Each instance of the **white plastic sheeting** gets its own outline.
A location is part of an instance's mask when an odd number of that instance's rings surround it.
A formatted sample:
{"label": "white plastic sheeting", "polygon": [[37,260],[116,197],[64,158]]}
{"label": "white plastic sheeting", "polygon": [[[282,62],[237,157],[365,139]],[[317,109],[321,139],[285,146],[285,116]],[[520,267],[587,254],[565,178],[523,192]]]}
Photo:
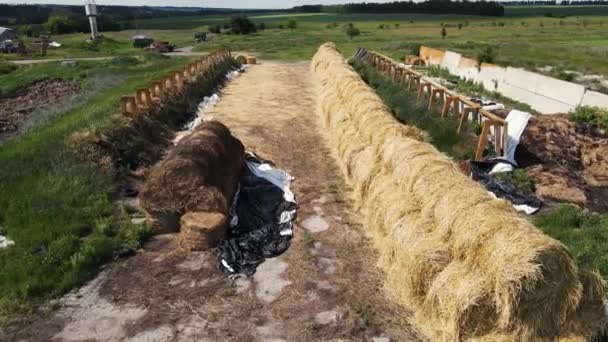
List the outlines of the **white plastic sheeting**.
{"label": "white plastic sheeting", "polygon": [[[214,107],[221,99],[219,93],[213,93],[212,95],[204,97],[202,102],[199,103],[194,120],[187,123],[184,127],[184,132],[179,132],[173,142],[176,144],[187,135],[187,132],[191,131],[198,127],[205,121],[211,119],[207,117],[208,113],[212,111]],[[225,77],[227,81],[231,81],[236,78],[244,72],[247,66],[245,65],[240,69],[236,70],[232,70],[226,73]]]}
{"label": "white plastic sheeting", "polygon": [[3,249],[15,244],[15,242],[11,240],[7,237],[0,235],[0,249]]}
{"label": "white plastic sheeting", "polygon": [[517,165],[515,158],[516,149],[531,117],[530,113],[517,110],[511,110],[506,119],[508,126],[508,137],[506,159],[512,164],[504,163],[497,163],[489,174],[512,171],[513,169],[513,165]]}

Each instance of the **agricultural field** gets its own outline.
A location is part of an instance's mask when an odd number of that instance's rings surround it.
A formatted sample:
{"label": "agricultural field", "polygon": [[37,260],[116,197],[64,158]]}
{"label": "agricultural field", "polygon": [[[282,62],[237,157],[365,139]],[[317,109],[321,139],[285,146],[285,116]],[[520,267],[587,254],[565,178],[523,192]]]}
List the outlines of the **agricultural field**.
{"label": "agricultural field", "polygon": [[[422,335],[438,337],[472,334],[493,325],[489,298],[497,293],[518,300],[530,294],[503,285],[511,282],[522,288],[546,285],[532,282],[545,274],[529,272],[536,252],[570,277],[547,291],[562,313],[594,309],[608,275],[608,214],[604,200],[608,195],[601,169],[601,148],[587,137],[606,142],[607,112],[579,110],[573,117],[566,113],[547,130],[537,120],[529,137],[548,144],[570,144],[567,155],[550,150],[545,157],[583,170],[566,176],[585,184],[590,203],[550,200],[538,215],[523,217],[504,204],[483,204],[487,191],[480,191],[459,171],[470,172],[465,165],[473,158],[481,127],[471,125],[467,136],[457,134],[458,121],[438,116],[440,109],[431,107],[371,66],[351,58],[360,46],[403,62],[408,55],[417,55],[421,45],[457,52],[469,57],[507,66],[523,67],[567,80],[571,72],[608,79],[608,6],[511,6],[503,17],[412,14],[256,13],[247,16],[260,30],[244,36],[226,32],[231,15],[186,16],[136,20],[136,29],[107,32],[96,43],[87,43],[87,33],[55,35],[50,39],[63,45],[40,55],[34,38],[24,38],[29,54],[0,54],[0,237],[8,236],[14,245],[0,249],[0,340],[76,340],[86,333],[107,340],[144,340],[151,336],[245,340],[253,338],[299,340],[343,338],[366,340],[390,336],[390,340],[423,340]],[[248,150],[295,175],[293,188],[298,200],[295,235],[287,254],[266,261],[251,278],[234,280],[217,271],[216,254],[175,252],[182,242],[166,235],[152,236],[159,219],[144,212],[139,194],[163,158],[174,155],[185,126],[194,124],[206,101],[214,101],[205,114],[224,123]],[[470,197],[471,208],[494,213],[510,225],[505,229],[498,220],[479,216],[493,231],[484,231],[468,218],[430,214],[423,204],[443,201],[402,188],[394,167],[378,167],[377,160],[391,160],[413,184],[419,175],[395,151],[404,146],[431,158],[455,178]],[[425,229],[427,225],[453,231],[464,245],[477,239],[460,228],[480,229],[477,235],[533,230],[530,241],[511,241],[535,252],[516,261],[528,268],[510,278],[475,277],[464,271],[474,267],[457,258],[457,247],[437,244]],[[161,99],[158,114],[141,113],[139,104],[129,110],[123,99],[203,60],[208,54],[227,48],[234,53],[258,57],[258,64],[241,70],[232,59],[215,64],[197,81]],[[342,127],[332,125],[342,119],[326,108],[355,112],[369,103],[343,100],[338,78],[323,79],[334,73],[360,76],[349,91],[371,92],[388,109],[373,113],[376,123],[360,114]],[[471,281],[472,287],[458,289],[468,296],[466,305],[479,303],[479,322],[452,328],[447,322],[470,314],[451,301],[443,311],[429,305],[432,290],[433,300],[455,299],[428,284],[454,281],[461,276]],[[531,107],[459,79],[439,68],[419,68],[421,72],[450,81],[458,92],[497,99],[510,108],[533,112]],[[551,183],[551,172],[528,165],[504,177],[529,196],[536,186],[526,172],[541,174]],[[170,56],[133,47],[132,36],[142,35],[177,45],[178,53]],[[395,255],[407,249],[403,242],[420,237],[420,258]],[[481,262],[490,274],[502,261],[501,247],[482,251],[498,261]],[[445,278],[424,275],[426,264],[451,269]],[[87,314],[97,319],[116,319],[111,329],[101,333]],[[408,223],[420,231],[416,237],[389,230]],[[395,134],[395,144],[384,144],[372,131],[376,128],[384,134]],[[572,323],[580,331],[597,331],[594,320]],[[218,27],[222,33],[208,33],[207,42],[197,43],[194,35]],[[569,297],[576,287],[585,289],[585,301]],[[438,324],[419,321],[437,309]],[[194,138],[184,155],[194,152],[200,142]],[[405,265],[417,276],[407,277],[397,267]],[[401,211],[411,213],[410,221],[396,220]],[[403,306],[425,312],[416,319]],[[324,85],[323,97],[318,98],[316,82]],[[345,70],[331,70],[329,60]],[[67,64],[44,59],[76,60]],[[497,288],[481,289],[495,280]],[[541,270],[554,277],[555,269]],[[511,310],[512,301],[499,310]],[[311,71],[313,58],[320,63]],[[195,335],[205,329],[210,335]],[[555,321],[549,330],[563,323]]]}

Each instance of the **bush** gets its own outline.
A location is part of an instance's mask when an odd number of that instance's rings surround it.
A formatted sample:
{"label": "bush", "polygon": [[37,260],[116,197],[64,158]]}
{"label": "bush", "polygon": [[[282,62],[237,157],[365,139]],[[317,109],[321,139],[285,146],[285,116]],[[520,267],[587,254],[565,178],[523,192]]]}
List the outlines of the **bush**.
{"label": "bush", "polygon": [[12,63],[1,61],[0,62],[0,75],[4,75],[9,74],[18,69],[18,66]]}
{"label": "bush", "polygon": [[257,29],[254,23],[246,16],[242,15],[243,16],[238,16],[231,19],[231,29],[232,33],[236,34],[240,34],[247,35],[245,34],[256,33]]}
{"label": "bush", "polygon": [[518,189],[523,192],[527,194],[532,194],[536,191],[533,182],[529,178],[527,174],[524,170],[520,169],[516,169],[511,172],[503,172],[495,174],[495,178],[499,180],[505,181],[514,185]]}
{"label": "bush", "polygon": [[263,31],[267,28],[266,27],[265,23],[261,22],[263,23],[259,23],[258,26],[258,30]]}
{"label": "bush", "polygon": [[357,28],[351,23],[347,26],[346,33],[348,35],[351,40],[356,36],[359,36],[360,34],[360,30]]}
{"label": "bush", "polygon": [[477,61],[481,67],[482,62],[483,63],[494,63],[496,59],[497,53],[493,46],[488,45],[488,46],[483,47],[482,49],[477,52]]}
{"label": "bush", "polygon": [[292,19],[291,18],[288,22],[288,23],[287,27],[292,30],[297,28],[298,25],[296,20]]}
{"label": "bush", "polygon": [[571,120],[577,123],[583,124],[587,124],[593,126],[603,129],[608,129],[608,110],[601,108],[597,107],[585,106],[578,106],[574,111],[570,113]]}
{"label": "bush", "polygon": [[220,34],[221,32],[221,26],[219,25],[213,25],[209,26],[209,32],[217,34]]}

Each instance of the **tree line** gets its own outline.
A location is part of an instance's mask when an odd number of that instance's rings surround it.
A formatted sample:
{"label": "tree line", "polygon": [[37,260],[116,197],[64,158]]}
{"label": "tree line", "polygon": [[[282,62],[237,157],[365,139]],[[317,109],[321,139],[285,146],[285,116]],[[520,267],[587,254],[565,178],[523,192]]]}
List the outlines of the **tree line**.
{"label": "tree line", "polygon": [[292,8],[294,11],[309,12],[322,12],[351,14],[360,13],[385,14],[396,13],[413,13],[436,14],[460,14],[471,15],[494,16],[504,16],[504,8],[500,3],[492,1],[470,1],[430,0],[424,2],[402,1],[398,1],[387,3],[354,3],[342,5],[327,5],[329,6],[317,5],[300,6]]}

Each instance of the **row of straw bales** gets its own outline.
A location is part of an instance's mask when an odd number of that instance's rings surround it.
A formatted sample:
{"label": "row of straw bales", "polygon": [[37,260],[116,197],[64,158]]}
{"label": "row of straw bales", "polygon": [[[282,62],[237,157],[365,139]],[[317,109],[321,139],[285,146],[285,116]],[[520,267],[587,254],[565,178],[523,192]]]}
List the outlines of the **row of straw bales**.
{"label": "row of straw bales", "polygon": [[590,337],[603,326],[603,303],[606,287],[599,274],[579,271],[567,249],[559,242],[543,234],[527,221],[516,214],[507,202],[491,198],[485,189],[465,176],[452,161],[428,143],[428,135],[418,129],[398,123],[376,93],[366,85],[348,64],[331,42],[321,46],[311,62],[318,87],[319,111],[327,137],[346,180],[352,189],[353,202],[361,214],[364,225],[380,254],[379,264],[386,274],[385,288],[398,302],[414,311],[413,321],[422,333],[434,341],[449,341],[470,339],[489,340],[553,340],[559,337]]}

